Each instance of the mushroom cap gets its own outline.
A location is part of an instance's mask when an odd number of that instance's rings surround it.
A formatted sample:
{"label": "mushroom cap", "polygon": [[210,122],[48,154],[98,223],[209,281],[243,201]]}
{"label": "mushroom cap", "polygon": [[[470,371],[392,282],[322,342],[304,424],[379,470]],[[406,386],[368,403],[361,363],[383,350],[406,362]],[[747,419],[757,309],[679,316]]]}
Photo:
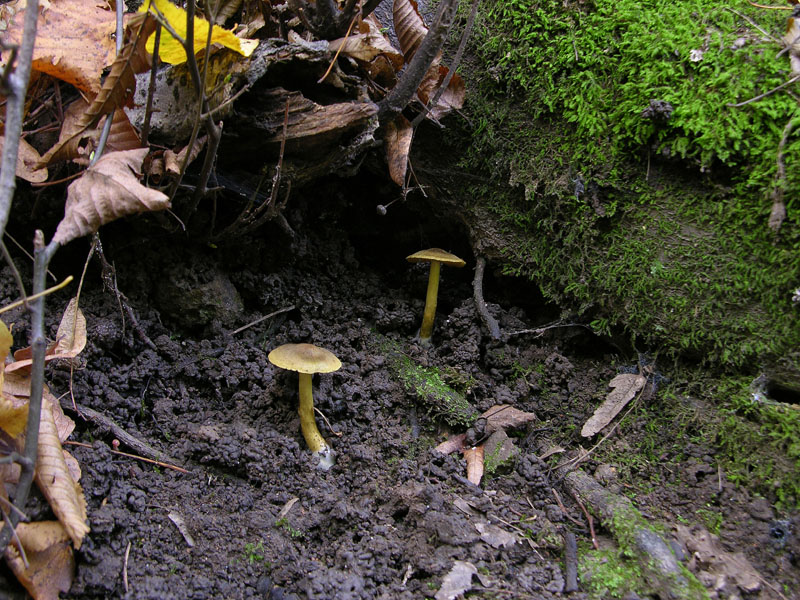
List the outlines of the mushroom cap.
{"label": "mushroom cap", "polygon": [[268,356],[268,360],[274,365],[281,368],[307,374],[332,372],[338,370],[341,366],[341,362],[332,352],[308,343],[285,344],[271,351]]}
{"label": "mushroom cap", "polygon": [[421,262],[427,262],[436,261],[449,266],[456,267],[462,267],[466,264],[464,260],[454,255],[439,248],[431,248],[429,249],[419,251],[407,257],[407,261],[414,263]]}

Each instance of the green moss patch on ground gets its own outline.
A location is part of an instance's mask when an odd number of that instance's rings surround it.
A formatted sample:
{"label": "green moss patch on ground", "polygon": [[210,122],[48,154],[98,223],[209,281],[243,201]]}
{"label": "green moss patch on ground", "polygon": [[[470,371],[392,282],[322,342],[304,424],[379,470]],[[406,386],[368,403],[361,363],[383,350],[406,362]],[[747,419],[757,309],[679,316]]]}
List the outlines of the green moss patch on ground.
{"label": "green moss patch on ground", "polygon": [[[585,317],[600,332],[628,330],[641,345],[657,345],[675,354],[690,354],[709,362],[740,366],[761,358],[784,354],[800,337],[800,316],[791,295],[800,284],[800,219],[795,198],[800,190],[800,137],[790,134],[785,144],[786,180],[776,180],[778,146],[788,121],[800,118],[794,94],[781,91],[742,107],[728,106],[770,90],[792,77],[787,57],[776,57],[781,47],[764,33],[780,38],[788,14],[741,5],[733,9],[708,0],[637,2],[629,0],[563,4],[554,0],[515,0],[483,4],[474,44],[481,66],[471,72],[469,105],[474,127],[464,165],[490,174],[488,183],[470,186],[471,210],[493,215],[508,243],[503,248],[506,272],[535,279],[548,298]],[[767,227],[773,195],[782,186],[788,214],[777,236]]]}

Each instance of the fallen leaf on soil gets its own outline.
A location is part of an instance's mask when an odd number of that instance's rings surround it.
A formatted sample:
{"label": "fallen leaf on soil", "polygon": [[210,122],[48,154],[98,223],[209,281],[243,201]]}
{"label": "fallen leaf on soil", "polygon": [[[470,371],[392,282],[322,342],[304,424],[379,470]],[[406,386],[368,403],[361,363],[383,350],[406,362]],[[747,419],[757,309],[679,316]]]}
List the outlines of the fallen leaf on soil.
{"label": "fallen leaf on soil", "polygon": [[435,595],[435,600],[453,600],[471,589],[472,585],[472,576],[478,574],[477,568],[471,563],[465,561],[455,560],[452,568],[444,578],[441,588]]}
{"label": "fallen leaf on soil", "polygon": [[485,431],[490,434],[500,429],[508,429],[518,427],[536,419],[535,414],[519,410],[507,404],[502,405],[495,405],[482,414],[481,417],[487,420]]}
{"label": "fallen leaf on soil", "polygon": [[81,487],[72,477],[67,466],[59,438],[53,414],[52,400],[44,395],[41,414],[37,465],[35,479],[37,484],[72,541],[76,549],[80,548],[84,536],[89,530],[86,520],[86,504]]}
{"label": "fallen leaf on soil", "polygon": [[28,411],[27,406],[17,406],[8,398],[3,395],[0,398],[0,428],[8,434],[13,439],[20,435],[25,429]]}
{"label": "fallen leaf on soil", "polygon": [[410,62],[413,56],[427,33],[428,29],[418,11],[416,0],[395,0],[393,7],[393,18],[394,28],[403,53],[407,62]]}
{"label": "fallen leaf on soil", "polygon": [[517,535],[506,531],[495,525],[487,523],[476,523],[475,526],[481,537],[481,540],[487,543],[494,548],[509,547],[514,545],[517,541]]}
{"label": "fallen leaf on soil", "polygon": [[81,352],[87,343],[86,320],[78,305],[78,297],[73,297],[68,304],[63,314],[57,333],[57,337],[56,356],[60,358],[74,358]]}
{"label": "fallen leaf on soil", "polygon": [[[171,150],[167,150],[164,154],[165,167],[166,171],[174,175],[178,175],[182,170],[182,165],[189,150],[188,144],[177,153]],[[208,136],[204,135],[196,139],[188,159],[187,166],[194,161],[207,142]]]}
{"label": "fallen leaf on soil", "polygon": [[581,432],[582,437],[591,437],[608,425],[645,384],[646,380],[644,376],[636,374],[619,374],[611,380],[608,386],[614,388],[607,396],[605,401],[596,409],[594,413],[584,425]]}
{"label": "fallen leaf on soil", "polygon": [[395,183],[399,186],[404,186],[408,162],[408,157],[413,137],[414,131],[409,121],[402,115],[398,115],[396,118],[387,124],[385,137],[386,153],[390,176]]}
{"label": "fallen leaf on soil", "polygon": [[[16,168],[16,176],[31,183],[40,183],[47,180],[48,172],[46,168],[39,168],[41,157],[37,151],[29,144],[25,140],[21,138],[19,144]],[[0,151],[2,151],[4,141],[4,137],[0,135]]]}
{"label": "fallen leaf on soil", "polygon": [[[53,0],[39,14],[32,69],[69,83],[80,90],[93,94],[100,90],[103,69],[113,61],[116,53],[113,35],[116,28],[115,12],[103,8],[104,3],[81,0]],[[16,14],[8,32],[6,42],[19,44],[22,38],[23,12]]]}
{"label": "fallen leaf on soil", "polygon": [[[186,11],[172,4],[167,0],[149,0],[140,7],[140,12],[145,12],[149,10],[154,14],[158,11],[181,38],[186,39]],[[239,38],[232,32],[213,24],[211,39],[211,43],[217,43],[246,57],[250,56],[258,44],[258,40]],[[161,38],[159,48],[159,58],[164,62],[172,64],[180,64],[188,60],[183,45],[164,28]],[[194,52],[197,53],[206,47],[209,28],[209,22],[195,15],[194,22]],[[147,51],[153,54],[155,34],[151,34],[147,41]]]}
{"label": "fallen leaf on soil", "polygon": [[705,572],[710,575],[709,579],[718,587],[725,584],[727,580],[733,582],[746,594],[755,594],[761,586],[759,574],[753,567],[742,552],[731,553],[724,550],[719,542],[719,538],[700,526],[688,527],[678,523],[675,527],[678,539],[692,555],[688,567],[691,572]]}
{"label": "fallen leaf on soil", "polygon": [[[31,346],[18,349],[13,353],[14,361],[5,365],[5,371],[7,374],[18,371],[24,367],[30,367],[32,363],[33,350]],[[46,348],[45,355],[45,361],[52,360],[57,343],[53,342]],[[28,368],[27,370],[20,373],[23,376],[30,372]]]}
{"label": "fallen leaf on soil", "polygon": [[479,486],[484,472],[484,450],[482,445],[476,447],[463,449],[462,452],[466,461],[467,469],[467,479],[472,483]]}
{"label": "fallen leaf on soil", "polygon": [[169,198],[162,192],[145,187],[139,182],[138,177],[143,161],[149,150],[145,148],[108,153],[102,157],[77,180],[69,185],[64,218],[58,226],[52,241],[64,244],[76,238],[93,233],[102,225],[118,218],[147,211],[163,210],[169,207]]}
{"label": "fallen leaf on soil", "polygon": [[26,568],[18,550],[13,543],[7,546],[4,557],[17,578],[35,600],[58,600],[60,592],[69,592],[75,572],[75,564],[69,537],[61,523],[56,521],[20,523],[16,529],[30,566]]}
{"label": "fallen leaf on soil", "polygon": [[167,516],[176,527],[183,537],[188,547],[192,548],[195,544],[194,540],[190,533],[182,516],[175,512],[169,512]]}
{"label": "fallen leaf on soil", "polygon": [[5,362],[11,347],[13,344],[13,337],[5,323],[0,319],[0,368],[0,390],[2,390],[5,370],[4,368]]}
{"label": "fallen leaf on soil", "polygon": [[462,450],[464,446],[464,441],[467,434],[457,434],[436,446],[435,450],[444,454],[449,454],[455,451]]}

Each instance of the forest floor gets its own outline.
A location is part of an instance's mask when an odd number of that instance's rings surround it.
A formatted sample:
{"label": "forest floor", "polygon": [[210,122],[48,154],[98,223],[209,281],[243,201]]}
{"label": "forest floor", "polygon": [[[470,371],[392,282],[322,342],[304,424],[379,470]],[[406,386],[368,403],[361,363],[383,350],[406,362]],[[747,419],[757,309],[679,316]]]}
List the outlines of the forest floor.
{"label": "forest floor", "polygon": [[[414,341],[422,311],[428,269],[403,260],[416,249],[444,244],[431,239],[417,248],[399,248],[385,266],[323,216],[289,218],[294,234],[270,225],[261,243],[247,248],[191,248],[173,238],[139,245],[113,244],[114,230],[104,233],[106,253],[152,347],[145,342],[92,266],[79,301],[88,321],[88,343],[71,378],[76,402],[103,414],[185,472],[112,453],[113,431],[68,411],[78,424],[68,448],[80,463],[91,531],[77,555],[77,574],[67,598],[183,599],[240,598],[386,599],[453,598],[462,591],[475,598],[561,598],[565,586],[562,532],[573,531],[579,540],[580,590],[569,597],[647,597],[647,585],[624,574],[624,561],[603,523],[594,523],[601,550],[593,551],[587,519],[553,468],[579,448],[590,449],[606,431],[587,441],[579,431],[608,392],[608,383],[617,373],[638,371],[645,360],[627,357],[583,328],[562,328],[490,339],[472,300],[472,259],[462,271],[444,269],[432,346],[424,347]],[[708,587],[713,598],[797,598],[800,587],[800,513],[783,511],[726,478],[711,437],[702,435],[704,419],[722,399],[702,398],[693,386],[658,363],[649,363],[648,384],[621,426],[580,464],[609,489],[627,497],[672,540],[677,553]],[[433,449],[448,436],[466,431],[421,385],[410,383],[410,372],[462,395],[476,414],[502,403],[537,415],[535,420],[508,431],[515,453],[508,463],[489,465],[480,487],[467,482],[463,456]],[[271,349],[288,342],[310,342],[334,352],[342,362],[341,370],[313,377],[319,428],[337,453],[337,464],[327,472],[318,469],[299,431],[296,374],[273,367],[266,358]],[[496,280],[485,288],[489,309],[505,333],[539,327],[541,321],[515,305],[513,293],[501,294]],[[70,369],[53,363],[45,376],[54,393],[69,407]],[[709,529],[718,535],[717,562],[693,560],[692,543]],[[735,576],[735,552],[757,571],[760,591],[745,592]],[[24,597],[6,567],[1,568],[0,596]],[[51,336],[70,294],[49,298]],[[7,268],[2,273],[3,304],[16,294]],[[33,517],[47,516],[46,505],[29,507]],[[238,332],[261,316],[289,309]],[[15,330],[18,344],[26,342],[23,324]],[[452,569],[466,565],[468,575],[459,579]],[[6,320],[25,321],[19,311]]]}

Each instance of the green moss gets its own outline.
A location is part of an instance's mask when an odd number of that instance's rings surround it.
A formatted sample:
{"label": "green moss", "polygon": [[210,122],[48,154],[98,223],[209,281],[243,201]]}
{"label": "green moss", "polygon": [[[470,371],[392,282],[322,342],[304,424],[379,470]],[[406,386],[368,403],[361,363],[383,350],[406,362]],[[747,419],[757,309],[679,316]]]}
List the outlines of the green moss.
{"label": "green moss", "polygon": [[[776,237],[767,226],[776,180],[776,156],[785,124],[800,115],[794,97],[782,91],[742,107],[728,106],[769,90],[791,77],[788,59],[775,57],[780,48],[733,11],[712,0],[649,1],[609,0],[565,4],[558,0],[511,0],[483,3],[474,50],[481,63],[469,76],[471,93],[468,99],[474,125],[463,166],[487,173],[488,182],[468,188],[469,211],[497,220],[507,273],[533,278],[548,298],[585,317],[601,332],[629,329],[638,343],[660,346],[674,354],[693,354],[704,361],[734,365],[785,352],[800,336],[800,321],[790,295],[800,282],[800,167],[800,135],[789,136],[785,149],[786,180],[782,182],[789,216]],[[780,38],[787,15],[743,5],[736,9]],[[667,102],[674,109],[668,119],[643,117],[652,100]]]}
{"label": "green moss", "polygon": [[706,427],[705,431],[719,449],[723,468],[728,478],[735,483],[743,485],[775,501],[778,505],[788,508],[800,508],[800,411],[792,406],[756,400],[748,380],[741,378],[732,378],[719,384],[715,394],[726,401],[717,420]]}
{"label": "green moss", "polygon": [[636,562],[624,557],[617,550],[594,550],[587,547],[582,549],[579,558],[580,579],[583,590],[587,592],[590,599],[620,598],[629,592],[638,592],[648,587],[643,577],[641,570]]}

